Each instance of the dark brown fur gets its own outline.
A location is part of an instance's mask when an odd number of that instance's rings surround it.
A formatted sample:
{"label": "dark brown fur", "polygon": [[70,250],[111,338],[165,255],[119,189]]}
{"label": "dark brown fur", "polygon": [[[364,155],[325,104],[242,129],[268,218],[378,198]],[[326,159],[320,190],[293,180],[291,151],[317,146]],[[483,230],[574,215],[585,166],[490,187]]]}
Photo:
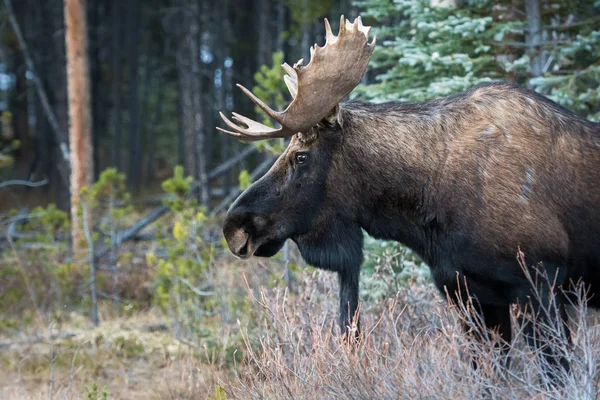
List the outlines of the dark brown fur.
{"label": "dark brown fur", "polygon": [[[529,264],[542,263],[553,279],[556,274],[560,285],[582,278],[594,290],[600,283],[600,125],[587,121],[534,92],[501,83],[482,85],[453,97],[420,103],[344,104],[310,132],[293,138],[288,148],[267,174],[244,193],[231,208],[224,226],[224,232],[233,252],[242,256],[272,256],[289,237],[296,242],[304,258],[313,265],[338,272],[340,277],[340,323],[343,329],[349,325],[358,303],[358,273],[362,259],[362,229],[377,238],[399,241],[419,254],[430,267],[437,287],[454,295],[460,287],[457,283],[467,281],[469,292],[477,302],[488,326],[499,326],[501,333],[510,341],[509,304],[527,300],[532,291],[515,257],[519,248],[525,253]],[[306,165],[295,163],[297,152],[305,152],[309,157]],[[598,298],[591,305],[600,305]]]}

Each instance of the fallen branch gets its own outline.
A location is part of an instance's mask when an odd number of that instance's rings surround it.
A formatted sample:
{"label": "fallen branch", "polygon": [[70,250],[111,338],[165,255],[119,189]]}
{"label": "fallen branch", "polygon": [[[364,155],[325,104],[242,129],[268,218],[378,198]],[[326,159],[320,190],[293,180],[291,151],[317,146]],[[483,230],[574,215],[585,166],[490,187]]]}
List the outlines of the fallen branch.
{"label": "fallen branch", "polygon": [[213,291],[204,291],[197,288],[188,280],[182,277],[179,277],[179,280],[183,283],[194,293],[199,296],[205,297],[212,296],[216,295],[217,293]]}
{"label": "fallen branch", "polygon": [[[243,191],[239,188],[237,188],[233,191],[226,197],[212,210],[211,214],[215,215],[225,210],[226,207]],[[254,181],[265,173],[271,166],[273,162],[273,158],[269,158],[261,163],[250,175],[253,181]]]}
{"label": "fallen branch", "polygon": [[22,180],[11,180],[0,183],[0,189],[10,186],[17,185],[31,187],[37,187],[42,186],[47,184],[48,182],[45,178],[44,180],[37,182],[33,182]]}
{"label": "fallen branch", "polygon": [[234,157],[218,166],[208,173],[208,179],[213,179],[219,176],[228,171],[232,168],[238,163],[242,161],[250,155],[256,152],[257,148],[251,145],[245,149]]}

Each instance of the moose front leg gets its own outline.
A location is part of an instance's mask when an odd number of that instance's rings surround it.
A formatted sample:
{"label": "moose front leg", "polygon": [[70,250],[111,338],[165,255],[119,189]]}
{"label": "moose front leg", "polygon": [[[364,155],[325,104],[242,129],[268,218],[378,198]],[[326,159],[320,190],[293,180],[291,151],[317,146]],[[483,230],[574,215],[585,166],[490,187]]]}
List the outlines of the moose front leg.
{"label": "moose front leg", "polygon": [[348,337],[350,333],[354,330],[355,337],[358,337],[360,328],[360,322],[357,313],[359,293],[359,274],[360,266],[355,266],[355,267],[342,270],[338,273],[339,279],[339,286],[340,308],[339,321],[341,332],[344,337]]}

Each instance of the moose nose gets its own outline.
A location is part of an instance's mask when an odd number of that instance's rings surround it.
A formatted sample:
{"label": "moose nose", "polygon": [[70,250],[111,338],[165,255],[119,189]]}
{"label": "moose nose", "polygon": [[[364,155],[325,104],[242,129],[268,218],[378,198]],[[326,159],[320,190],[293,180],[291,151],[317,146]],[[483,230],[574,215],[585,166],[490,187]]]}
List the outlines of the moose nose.
{"label": "moose nose", "polygon": [[243,259],[246,258],[247,258],[248,250],[248,241],[246,241],[243,245],[238,248],[236,252],[239,257]]}
{"label": "moose nose", "polygon": [[243,259],[248,257],[251,255],[249,250],[251,239],[249,234],[245,228],[244,219],[239,216],[228,214],[223,225],[223,233],[231,252],[235,255]]}

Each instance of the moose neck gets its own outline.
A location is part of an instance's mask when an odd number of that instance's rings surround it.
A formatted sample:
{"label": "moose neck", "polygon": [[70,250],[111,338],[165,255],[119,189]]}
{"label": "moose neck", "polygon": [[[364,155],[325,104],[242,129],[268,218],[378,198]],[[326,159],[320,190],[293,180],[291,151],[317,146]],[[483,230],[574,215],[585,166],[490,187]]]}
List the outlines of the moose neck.
{"label": "moose neck", "polygon": [[445,222],[444,214],[438,204],[439,178],[444,161],[448,142],[453,135],[447,129],[458,124],[452,109],[446,109],[438,102],[420,103],[390,103],[382,104],[350,103],[345,106],[342,112],[344,159],[347,163],[346,167],[357,178],[349,180],[356,186],[352,189],[359,199],[356,218],[363,229],[372,236],[381,239],[398,241],[410,247],[427,262],[434,262],[436,258],[434,242],[437,234],[441,234]]}

